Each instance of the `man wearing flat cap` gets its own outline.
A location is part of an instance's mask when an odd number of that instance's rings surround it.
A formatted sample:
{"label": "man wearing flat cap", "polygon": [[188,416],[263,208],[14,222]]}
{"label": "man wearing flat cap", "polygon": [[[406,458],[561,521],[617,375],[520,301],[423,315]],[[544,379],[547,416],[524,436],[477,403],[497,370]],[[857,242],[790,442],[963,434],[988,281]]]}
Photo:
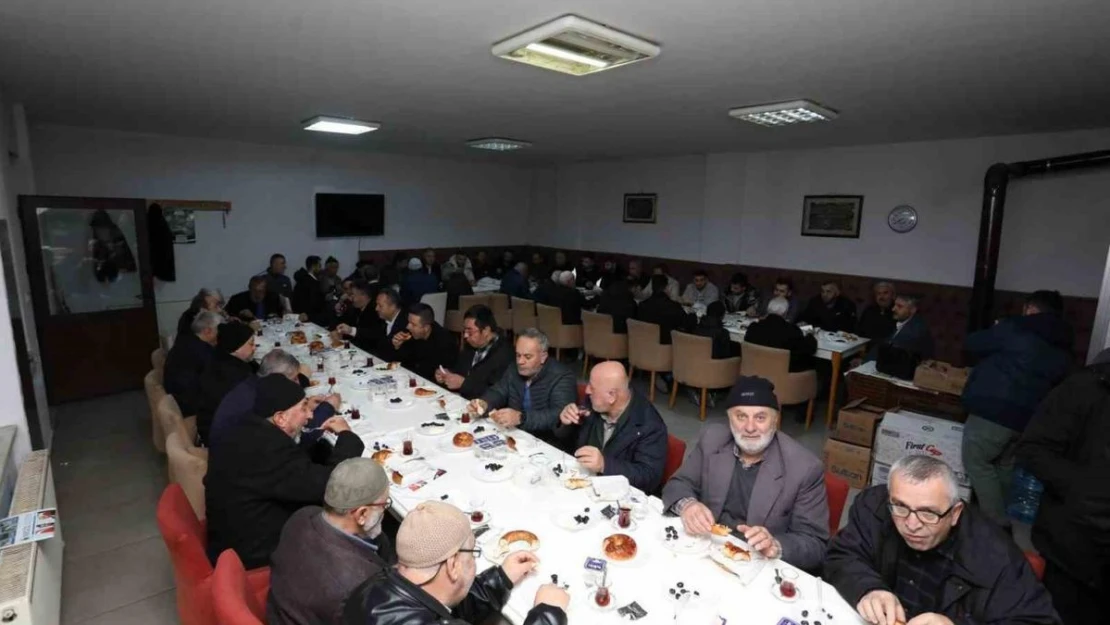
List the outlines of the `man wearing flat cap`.
{"label": "man wearing flat cap", "polygon": [[331,417],[320,427],[337,435],[334,447],[321,463],[316,463],[297,443],[304,426],[313,417],[304,392],[298,384],[278,373],[259,379],[254,405],[255,418],[242,419],[222,435],[220,445],[210,449],[205,486],[209,559],[214,563],[223,549],[234,548],[247,570],[268,565],[285,523],[301,507],[323,503],[330,475],[335,467],[344,460],[361,456],[364,446],[341,416]]}
{"label": "man wearing flat cap", "polygon": [[215,413],[223,399],[234,387],[257,372],[258,366],[252,359],[255,351],[254,332],[248,325],[240,323],[223,323],[218,326],[215,353],[200,376],[199,388],[200,392],[197,409],[197,424],[198,436],[202,444],[207,445],[209,432]]}
{"label": "man wearing flat cap", "polygon": [[[477,562],[482,550],[476,546],[468,516],[450,504],[429,500],[418,505],[402,521],[396,537],[397,567],[380,571],[356,588],[346,600],[340,622],[344,625],[478,625],[501,613],[511,591],[539,564],[535,554],[524,550],[508,554],[502,563],[476,576]],[[523,625],[566,625],[569,596],[562,588],[545,583],[537,591],[533,606],[524,619]]]}
{"label": "man wearing flat cap", "polygon": [[384,470],[376,461],[366,458],[351,458],[340,463],[329,477],[324,495],[324,507],[307,506],[294,513],[282,530],[280,542],[271,559],[271,584],[267,607],[267,624],[272,625],[311,625],[319,623],[334,623],[340,612],[342,602],[351,591],[368,578],[394,564],[396,559],[392,544],[382,532],[381,522],[390,504],[389,482]]}
{"label": "man wearing flat cap", "polygon": [[694,535],[708,534],[717,523],[743,539],[765,558],[780,558],[802,569],[815,570],[822,562],[829,537],[827,496],[825,491],[823,465],[817,457],[778,429],[780,418],[779,404],[770,381],[756,377],[741,377],[730,391],[727,401],[728,424],[711,424],[703,430],[695,448],[663,490],[663,503],[667,510],[680,516],[687,532]]}

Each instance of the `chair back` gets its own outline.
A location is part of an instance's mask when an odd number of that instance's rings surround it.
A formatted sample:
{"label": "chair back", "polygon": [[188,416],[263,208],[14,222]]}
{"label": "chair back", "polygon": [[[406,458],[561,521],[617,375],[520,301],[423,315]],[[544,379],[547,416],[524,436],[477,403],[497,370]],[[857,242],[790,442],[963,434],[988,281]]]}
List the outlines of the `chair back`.
{"label": "chair back", "polygon": [[257,590],[252,588],[246,571],[239,557],[233,549],[227,549],[219,556],[213,576],[212,595],[216,619],[220,625],[265,625],[265,605],[256,594]]}
{"label": "chair back", "polygon": [[165,363],[167,356],[167,351],[160,347],[152,351],[151,358],[152,367],[161,373],[164,369]]}
{"label": "chair back", "polygon": [[151,416],[153,445],[158,452],[165,453],[165,434],[157,415],[157,408],[163,397],[167,395],[161,380],[160,372],[153,368],[144,378],[144,387],[148,401]]}
{"label": "chair back", "polygon": [[562,313],[559,308],[542,304],[536,304],[539,329],[547,335],[550,347],[560,349],[583,347],[582,325],[563,325],[562,320]]}
{"label": "chair back", "polygon": [[839,530],[841,519],[849,493],[850,487],[848,482],[842,478],[829,472],[825,472],[824,479],[827,496],[829,512],[829,526],[830,536],[835,535]]}
{"label": "chair back", "polygon": [[736,357],[716,360],[712,358],[712,338],[672,330],[673,372],[676,381],[696,388],[713,389],[731,387],[735,382],[739,374],[740,358]]}
{"label": "chair back", "polygon": [[176,401],[172,395],[166,394],[159,401],[156,407],[156,417],[162,430],[163,436],[167,436],[171,433],[177,431],[179,424],[183,422],[184,418]]}
{"label": "chair back", "polygon": [[789,350],[775,348],[744,342],[742,348],[741,375],[762,377],[774,383],[775,393],[781,405],[791,405],[805,402],[816,397],[817,391],[817,380],[815,371],[789,373],[790,354]]}
{"label": "chair back", "polygon": [[460,295],[459,300],[459,311],[465,314],[465,313],[471,306],[480,305],[490,306],[490,301],[489,294],[476,294],[472,295]]}
{"label": "chair back", "polygon": [[686,449],[686,443],[681,439],[671,434],[668,434],[667,454],[664,469],[663,484],[667,483],[678,469],[681,467]]}
{"label": "chair back", "polygon": [[167,355],[172,348],[175,342],[176,338],[176,333],[170,333],[160,335],[160,344],[162,348],[166,351]]}
{"label": "chair back", "polygon": [[186,425],[184,421],[178,424],[177,429],[167,435],[166,442],[170,481],[179,485],[184,491],[197,518],[205,519],[205,495],[204,478],[207,472],[208,450],[196,447],[189,436]]}
{"label": "chair back", "polygon": [[588,355],[611,360],[623,360],[628,358],[628,334],[617,334],[613,332],[613,320],[611,315],[582,310],[583,341],[585,350]]}
{"label": "chair back", "polygon": [[182,625],[215,625],[216,621],[212,607],[210,583],[213,570],[206,553],[206,531],[203,522],[196,516],[184,491],[179,484],[169,484],[163,492],[156,507],[156,518],[159,529],[168,550],[174,571],[178,611]]}
{"label": "chair back", "polygon": [[1042,582],[1044,575],[1046,563],[1043,557],[1034,551],[1025,551],[1024,556],[1032,569],[1037,580]]}
{"label": "chair back", "polygon": [[433,313],[436,321],[442,325],[446,325],[446,316],[447,292],[439,292],[435,293],[429,293],[422,296],[420,302],[428,305],[433,309]]}
{"label": "chair back", "polygon": [[660,329],[658,325],[628,318],[627,322],[628,332],[628,357],[630,366],[640,370],[660,372],[672,371],[673,366],[673,353],[671,345],[662,345],[659,340]]}
{"label": "chair back", "polygon": [[511,297],[511,315],[512,319],[511,328],[514,334],[518,334],[529,328],[538,327],[538,320],[536,312],[535,301],[517,297]]}
{"label": "chair back", "polygon": [[499,293],[488,293],[489,302],[489,306],[494,314],[497,324],[499,328],[511,331],[513,330],[513,315],[510,306],[510,299],[507,294]]}

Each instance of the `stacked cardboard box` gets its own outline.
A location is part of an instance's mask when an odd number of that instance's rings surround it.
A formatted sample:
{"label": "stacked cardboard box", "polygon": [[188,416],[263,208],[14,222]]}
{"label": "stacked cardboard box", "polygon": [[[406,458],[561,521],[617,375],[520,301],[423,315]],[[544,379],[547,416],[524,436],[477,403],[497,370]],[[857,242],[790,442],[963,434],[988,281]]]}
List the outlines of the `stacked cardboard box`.
{"label": "stacked cardboard box", "polygon": [[916,368],[913,380],[914,385],[922,388],[955,395],[961,395],[969,377],[971,368],[961,368],[939,361],[924,361]]}
{"label": "stacked cardboard box", "polygon": [[864,488],[868,483],[872,453],[871,449],[878,425],[883,417],[884,409],[866,404],[866,399],[861,399],[848,403],[839,413],[837,426],[826,442],[824,453],[825,466],[827,471],[844,479],[854,488]]}
{"label": "stacked cardboard box", "polygon": [[970,486],[962,460],[963,424],[897,409],[886,413],[878,430],[873,455],[874,464],[870,475],[872,485],[886,483],[891,465],[903,456],[913,454],[928,455],[945,461],[957,475],[962,497],[968,498]]}

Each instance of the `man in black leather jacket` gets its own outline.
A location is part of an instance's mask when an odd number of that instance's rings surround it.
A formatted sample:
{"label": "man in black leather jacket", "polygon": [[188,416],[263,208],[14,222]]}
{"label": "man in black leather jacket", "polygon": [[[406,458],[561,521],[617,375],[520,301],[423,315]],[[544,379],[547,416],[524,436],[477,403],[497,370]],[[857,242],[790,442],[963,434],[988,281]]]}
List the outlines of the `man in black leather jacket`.
{"label": "man in black leather jacket", "polygon": [[[502,565],[476,575],[476,562],[481,550],[476,548],[468,517],[455,507],[442,502],[432,501],[420,504],[406,516],[398,531],[396,540],[397,568],[381,571],[356,588],[344,604],[341,623],[347,625],[477,625],[500,613],[513,587],[532,571],[539,561],[533,553],[524,551],[509,554]],[[566,625],[569,594],[554,585],[543,585],[537,592],[534,605],[525,618],[524,625]]]}

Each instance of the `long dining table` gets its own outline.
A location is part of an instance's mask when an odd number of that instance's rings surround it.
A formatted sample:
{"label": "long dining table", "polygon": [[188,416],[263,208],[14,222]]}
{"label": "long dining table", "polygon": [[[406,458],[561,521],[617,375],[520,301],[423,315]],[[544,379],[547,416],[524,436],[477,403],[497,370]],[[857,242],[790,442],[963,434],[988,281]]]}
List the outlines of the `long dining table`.
{"label": "long dining table", "polygon": [[[309,395],[337,392],[342,398],[340,411],[365,444],[367,458],[384,449],[393,450],[384,467],[395,483],[391,487],[392,513],[401,519],[421,501],[447,501],[467,513],[480,511],[483,519],[473,523],[483,553],[478,559],[479,571],[497,564],[504,555],[500,542],[507,532],[524,529],[539,539],[533,547],[540,561],[535,571],[514,588],[502,613],[512,623],[523,624],[539,585],[557,580],[570,593],[569,623],[585,625],[628,622],[620,609],[635,603],[647,613],[637,622],[711,625],[782,625],[823,622],[835,624],[864,623],[832,586],[780,560],[765,560],[755,553],[751,562],[733,562],[722,558],[719,543],[685,534],[680,518],[665,515],[661,500],[630,487],[618,501],[599,498],[590,487],[570,491],[565,481],[569,476],[592,477],[571,456],[519,429],[502,429],[486,418],[463,423],[467,401],[394,363],[386,363],[356,347],[330,348],[312,355],[307,345],[290,345],[290,332],[303,331],[309,340],[331,345],[326,329],[292,319],[266,323],[256,339],[257,359],[280,344],[313,372]],[[632,537],[638,548],[631,561],[605,560],[603,539],[618,532]],[[604,559],[612,600],[607,610],[599,609],[593,600],[600,573],[586,568],[587,558]],[[631,508],[632,527],[621,530],[603,511],[622,505]],[[477,442],[470,448],[457,448],[452,441],[459,432],[469,432]],[[783,598],[777,579],[791,581],[797,592],[793,598]],[[405,441],[411,442],[412,455],[404,456]],[[504,444],[513,439],[515,450]],[[494,473],[489,465],[502,467]]]}

